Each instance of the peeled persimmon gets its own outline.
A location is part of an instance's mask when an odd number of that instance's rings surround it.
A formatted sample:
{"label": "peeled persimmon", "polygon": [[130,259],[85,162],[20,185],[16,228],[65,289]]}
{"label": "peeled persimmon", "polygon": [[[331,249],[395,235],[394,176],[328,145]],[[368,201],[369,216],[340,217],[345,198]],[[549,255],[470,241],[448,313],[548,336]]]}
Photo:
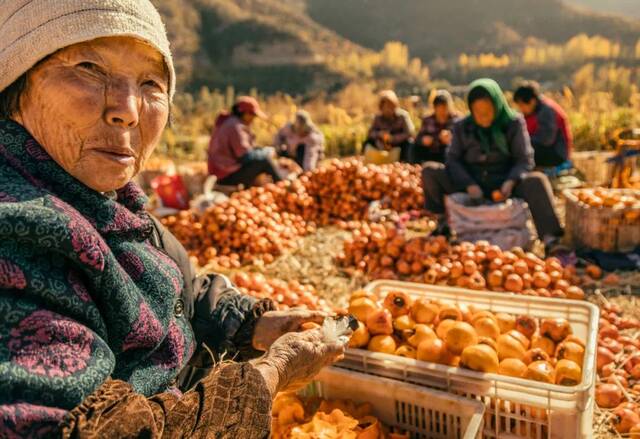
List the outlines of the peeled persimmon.
{"label": "peeled persimmon", "polygon": [[533,285],[537,288],[547,288],[551,283],[551,279],[549,275],[545,272],[536,272],[533,276]]}
{"label": "peeled persimmon", "polygon": [[445,336],[445,342],[448,350],[459,356],[466,347],[477,344],[478,340],[478,336],[473,326],[465,322],[455,322],[447,332]]}
{"label": "peeled persimmon", "polygon": [[367,328],[363,323],[359,321],[358,323],[358,327],[353,333],[349,342],[349,348],[360,348],[365,347],[369,343],[370,337],[369,332]]}
{"label": "peeled persimmon", "polygon": [[411,314],[416,323],[424,323],[429,324],[433,322],[436,318],[441,308],[436,304],[424,298],[420,298],[414,302],[411,310]]}
{"label": "peeled persimmon", "polygon": [[418,346],[417,351],[417,359],[421,361],[432,362],[437,363],[441,363],[443,359],[447,349],[444,341],[440,339],[436,338],[436,339],[427,340],[423,342]]}
{"label": "peeled persimmon", "polygon": [[504,277],[502,271],[498,270],[492,270],[487,277],[488,285],[493,288],[498,287],[502,287],[504,281]]}
{"label": "peeled persimmon", "polygon": [[409,313],[411,309],[412,301],[411,297],[407,293],[394,291],[389,293],[388,293],[384,300],[383,306],[390,311],[393,318],[395,318],[401,315],[404,315]]}
{"label": "peeled persimmon", "polygon": [[414,329],[414,333],[407,340],[410,345],[414,347],[418,347],[423,341],[438,338],[436,334],[433,329],[426,325],[422,324],[417,324]]}
{"label": "peeled persimmon", "polygon": [[372,337],[368,344],[367,348],[369,351],[390,354],[394,354],[397,348],[394,338],[388,335],[379,335]]}
{"label": "peeled persimmon", "polygon": [[509,274],[506,278],[504,285],[504,287],[507,291],[517,293],[521,292],[523,290],[524,284],[522,279],[519,275],[515,274]]}
{"label": "peeled persimmon", "polygon": [[393,332],[393,324],[391,312],[387,309],[382,308],[375,311],[369,315],[365,323],[369,331],[373,335],[391,335]]}
{"label": "peeled persimmon", "polygon": [[507,358],[500,362],[498,370],[498,374],[518,378],[524,378],[527,372],[527,366],[524,362],[519,359],[515,358]]}
{"label": "peeled persimmon", "polygon": [[496,340],[501,333],[500,328],[496,320],[489,317],[483,317],[478,319],[474,319],[473,324],[478,336],[484,336],[489,337]]}
{"label": "peeled persimmon", "polygon": [[487,373],[496,373],[499,368],[499,362],[497,353],[489,346],[482,344],[478,344],[476,345],[468,346],[462,351],[460,361],[461,366],[477,371]]}
{"label": "peeled persimmon", "polygon": [[375,312],[378,308],[375,302],[368,298],[364,297],[360,297],[352,301],[349,305],[348,311],[357,319],[362,322],[366,322],[369,316]]}
{"label": "peeled persimmon", "polygon": [[527,372],[525,377],[532,380],[551,384],[555,384],[555,371],[552,365],[547,361],[537,361],[528,365]]}

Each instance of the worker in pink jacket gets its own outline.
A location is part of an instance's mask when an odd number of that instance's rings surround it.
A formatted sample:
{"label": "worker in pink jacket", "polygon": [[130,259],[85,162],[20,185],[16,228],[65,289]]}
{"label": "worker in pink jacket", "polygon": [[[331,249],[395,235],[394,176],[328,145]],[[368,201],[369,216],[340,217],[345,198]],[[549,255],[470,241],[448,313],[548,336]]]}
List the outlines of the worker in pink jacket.
{"label": "worker in pink jacket", "polygon": [[275,182],[282,181],[286,176],[278,166],[270,150],[255,147],[255,137],[251,131],[250,126],[256,117],[266,118],[257,101],[251,97],[240,97],[232,107],[231,113],[225,113],[218,116],[208,150],[208,164],[209,174],[217,176],[220,184],[233,186],[237,185],[252,186],[259,175],[268,174]]}

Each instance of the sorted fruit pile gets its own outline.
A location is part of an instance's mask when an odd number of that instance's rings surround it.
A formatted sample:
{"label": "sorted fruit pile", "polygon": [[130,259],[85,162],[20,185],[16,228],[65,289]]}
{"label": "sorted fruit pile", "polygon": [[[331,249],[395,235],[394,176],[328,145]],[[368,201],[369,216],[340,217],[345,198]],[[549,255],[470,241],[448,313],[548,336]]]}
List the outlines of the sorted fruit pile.
{"label": "sorted fruit pile", "polygon": [[204,215],[199,216],[192,211],[183,211],[176,216],[163,219],[164,223],[193,255],[197,257],[200,266],[216,257],[219,266],[226,268],[238,268],[243,264],[256,258],[261,258],[267,263],[273,261],[274,257],[286,249],[291,248],[295,245],[295,238],[315,231],[315,225],[302,219],[299,215],[280,211],[276,205],[273,193],[262,187],[258,187],[236,193],[226,202],[209,208]]}
{"label": "sorted fruit pile", "polygon": [[[353,238],[344,242],[344,253],[338,256],[338,263],[345,267],[354,266],[374,279],[400,279],[421,283],[455,286],[469,289],[519,293],[534,296],[565,298],[579,300],[584,298],[584,291],[578,286],[582,281],[573,266],[564,267],[557,258],[542,259],[520,248],[504,251],[486,241],[468,242],[452,245],[443,237],[409,237],[395,227],[363,223],[360,228],[353,231]],[[593,278],[600,278],[602,273],[597,266],[591,266],[588,272]]]}
{"label": "sorted fruit pile", "polygon": [[376,417],[372,416],[372,407],[370,403],[356,404],[351,401],[337,400],[333,401],[313,399],[304,400],[292,394],[280,394],[273,403],[272,416],[272,438],[277,439],[314,439],[318,438],[329,439],[409,439],[409,434],[390,432]]}
{"label": "sorted fruit pile", "polygon": [[584,341],[575,336],[568,321],[564,319],[539,319],[523,315],[518,316],[481,310],[470,307],[458,307],[425,298],[413,299],[404,292],[389,292],[382,302],[372,293],[362,290],[354,293],[350,299],[349,312],[359,320],[359,327],[354,333],[350,343],[350,348],[364,348],[368,350],[487,373],[494,373],[552,384],[574,386],[582,382],[582,368],[585,351]]}
{"label": "sorted fruit pile", "polygon": [[624,317],[620,306],[605,300],[601,307],[601,316],[599,325],[597,359],[598,383],[596,387],[596,403],[600,409],[608,410],[610,414],[609,424],[618,434],[630,434],[629,437],[640,438],[640,341],[637,336],[640,328],[640,321],[632,317]]}
{"label": "sorted fruit pile", "polygon": [[628,213],[630,219],[636,219],[640,218],[640,191],[622,191],[615,189],[596,188],[592,189],[581,189],[574,192],[575,195],[580,202],[592,208],[631,209]]}
{"label": "sorted fruit pile", "polygon": [[196,258],[201,266],[214,259],[221,268],[235,268],[259,260],[269,263],[284,251],[295,246],[296,238],[316,231],[316,225],[324,226],[340,220],[359,220],[366,217],[369,205],[372,201],[381,200],[390,208],[401,212],[419,209],[423,204],[419,167],[405,164],[397,164],[378,166],[366,166],[357,159],[331,161],[328,165],[301,176],[298,180],[281,182],[234,193],[228,201],[209,208],[202,216],[190,211],[182,212],[176,216],[165,218],[163,222]]}
{"label": "sorted fruit pile", "polygon": [[259,273],[236,272],[231,277],[232,281],[242,293],[250,295],[259,299],[269,298],[273,300],[279,310],[286,310],[293,307],[304,309],[319,310],[331,312],[333,308],[323,299],[319,298],[314,287],[310,285],[304,285],[296,281],[291,281],[287,282],[283,280],[266,277]]}

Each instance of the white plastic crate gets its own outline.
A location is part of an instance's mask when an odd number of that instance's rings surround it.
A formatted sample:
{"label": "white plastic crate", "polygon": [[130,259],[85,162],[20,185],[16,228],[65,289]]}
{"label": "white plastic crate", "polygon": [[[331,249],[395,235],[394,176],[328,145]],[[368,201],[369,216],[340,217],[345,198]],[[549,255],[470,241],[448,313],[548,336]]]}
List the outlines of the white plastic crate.
{"label": "white plastic crate", "polygon": [[351,400],[358,404],[367,402],[373,405],[373,414],[386,426],[399,428],[410,433],[411,439],[480,439],[482,435],[482,427],[485,408],[481,403],[450,394],[388,379],[331,367],[323,370],[307,388],[301,392],[301,396],[313,397],[315,396],[331,400],[336,399]]}
{"label": "white plastic crate", "polygon": [[483,373],[358,349],[348,349],[344,358],[337,366],[374,375],[391,378],[449,392],[483,401],[486,405],[484,438],[525,438],[542,439],[591,438],[594,399],[596,343],[599,309],[589,302],[542,298],[504,293],[480,292],[457,288],[381,280],[369,284],[365,289],[383,298],[389,291],[403,291],[414,297],[425,297],[456,305],[471,305],[478,309],[543,318],[564,318],[569,321],[575,335],[585,341],[585,358],[582,366],[583,378],[580,384],[572,387],[548,384],[498,375]]}

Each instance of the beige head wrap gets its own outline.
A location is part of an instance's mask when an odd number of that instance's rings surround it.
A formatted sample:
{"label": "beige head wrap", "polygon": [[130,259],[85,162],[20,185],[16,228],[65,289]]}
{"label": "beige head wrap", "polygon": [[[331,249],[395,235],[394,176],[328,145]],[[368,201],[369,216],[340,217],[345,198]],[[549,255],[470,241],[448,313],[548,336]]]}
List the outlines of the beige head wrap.
{"label": "beige head wrap", "polygon": [[43,58],[67,46],[103,37],[116,36],[131,36],[142,40],[152,45],[164,56],[170,75],[170,96],[173,96],[175,89],[175,75],[172,58],[164,25],[158,12],[149,0],[0,0],[0,92],[6,88]]}
{"label": "beige head wrap", "polygon": [[392,90],[384,90],[379,93],[379,100],[381,104],[383,101],[387,101],[391,103],[395,106],[398,107],[399,105],[399,101],[398,97],[394,91]]}

